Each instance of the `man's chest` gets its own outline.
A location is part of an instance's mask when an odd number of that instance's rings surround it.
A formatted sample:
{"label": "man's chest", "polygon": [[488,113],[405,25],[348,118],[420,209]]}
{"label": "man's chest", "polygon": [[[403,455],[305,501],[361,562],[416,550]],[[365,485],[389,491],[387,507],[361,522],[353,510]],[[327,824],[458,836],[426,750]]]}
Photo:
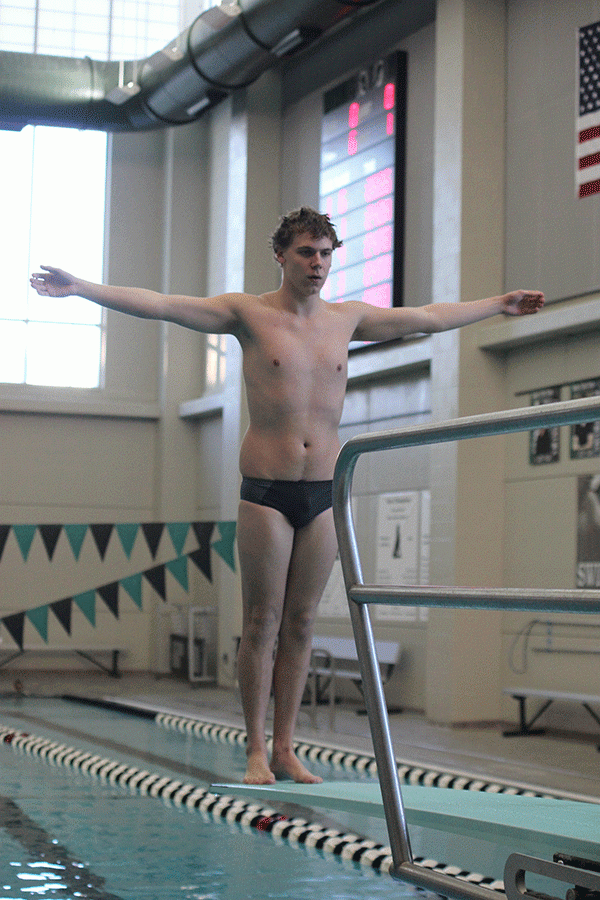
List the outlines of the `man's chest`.
{"label": "man's chest", "polygon": [[316,380],[322,382],[345,382],[347,367],[348,347],[342,336],[324,327],[304,327],[275,327],[264,329],[258,337],[246,351],[252,366],[262,377],[275,382],[282,381],[287,383],[310,384]]}

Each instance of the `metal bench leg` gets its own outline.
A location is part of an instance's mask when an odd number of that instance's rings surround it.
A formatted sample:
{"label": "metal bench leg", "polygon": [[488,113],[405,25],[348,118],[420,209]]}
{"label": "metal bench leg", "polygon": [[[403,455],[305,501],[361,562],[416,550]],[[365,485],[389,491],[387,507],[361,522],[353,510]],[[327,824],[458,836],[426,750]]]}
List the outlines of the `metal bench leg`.
{"label": "metal bench leg", "polygon": [[522,695],[513,695],[514,699],[518,700],[519,704],[519,729],[504,731],[503,736],[519,736],[537,734],[543,734],[546,729],[540,728],[534,729],[531,727],[534,723],[548,708],[553,703],[552,699],[548,700],[533,717],[529,722],[527,722],[526,713],[526,697]]}
{"label": "metal bench leg", "polygon": [[120,674],[118,668],[118,650],[112,650],[112,667],[106,666],[96,657],[85,651],[73,648],[75,653],[76,653],[83,658],[92,663],[113,677],[119,678]]}
{"label": "metal bench leg", "polygon": [[[584,702],[582,705],[590,715],[595,721],[596,723],[600,724],[600,718],[592,708],[588,704]],[[600,745],[597,745],[597,749],[600,753]]]}

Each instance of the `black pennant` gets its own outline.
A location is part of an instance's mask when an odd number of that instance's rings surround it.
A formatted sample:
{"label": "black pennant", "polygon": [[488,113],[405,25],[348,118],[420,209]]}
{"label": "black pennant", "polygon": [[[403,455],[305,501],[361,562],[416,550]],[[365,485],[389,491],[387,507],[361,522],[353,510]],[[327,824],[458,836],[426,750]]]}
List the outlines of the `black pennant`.
{"label": "black pennant", "polygon": [[62,525],[49,525],[39,525],[38,528],[49,559],[52,560],[57,543],[62,529]]}
{"label": "black pennant", "polygon": [[210,548],[200,548],[189,553],[189,557],[205,576],[210,581],[212,581],[211,563],[210,556]]}
{"label": "black pennant", "polygon": [[215,522],[211,521],[199,521],[191,523],[192,527],[199,543],[202,546],[209,546],[215,526]]}
{"label": "black pennant", "polygon": [[20,649],[23,650],[23,636],[25,616],[25,612],[19,612],[2,618],[2,622],[13,639]]}
{"label": "black pennant", "polygon": [[113,528],[113,524],[92,524],[90,528],[102,561],[104,558]]}
{"label": "black pennant", "polygon": [[155,559],[158,548],[164,529],[164,523],[142,523],[141,526],[149,549],[153,559]]}
{"label": "black pennant", "polygon": [[0,560],[1,560],[4,549],[8,536],[10,532],[10,525],[0,525]]}
{"label": "black pennant", "polygon": [[190,552],[189,556],[195,564],[202,572],[209,581],[212,581],[212,573],[210,549],[210,545],[215,523],[213,522],[193,522],[192,527],[199,544],[198,550]]}
{"label": "black pennant", "polygon": [[166,589],[165,564],[160,565],[148,570],[143,573],[146,578],[152,586],[161,597],[163,601],[166,601]]}
{"label": "black pennant", "polygon": [[72,598],[65,598],[50,604],[50,608],[65,631],[69,636],[71,633],[71,622]]}
{"label": "black pennant", "polygon": [[99,595],[116,618],[119,619],[118,590],[119,584],[117,581],[105,585],[96,589]]}

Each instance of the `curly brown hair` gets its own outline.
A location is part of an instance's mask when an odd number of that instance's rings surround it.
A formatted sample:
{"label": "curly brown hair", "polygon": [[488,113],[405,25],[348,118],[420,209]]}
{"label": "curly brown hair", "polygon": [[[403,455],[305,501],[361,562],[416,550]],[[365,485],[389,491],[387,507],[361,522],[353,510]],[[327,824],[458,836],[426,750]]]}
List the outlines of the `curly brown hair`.
{"label": "curly brown hair", "polygon": [[282,217],[277,228],[271,237],[271,245],[276,255],[288,248],[298,234],[307,233],[316,239],[324,237],[331,239],[333,249],[340,247],[343,243],[338,237],[335,229],[328,215],[320,213],[309,207],[303,207],[290,212]]}

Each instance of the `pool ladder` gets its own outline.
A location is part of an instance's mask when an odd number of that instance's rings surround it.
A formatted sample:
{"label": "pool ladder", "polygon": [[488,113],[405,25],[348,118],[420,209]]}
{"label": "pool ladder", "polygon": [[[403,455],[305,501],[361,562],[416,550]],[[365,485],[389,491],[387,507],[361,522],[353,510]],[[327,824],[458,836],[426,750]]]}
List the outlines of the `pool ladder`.
{"label": "pool ladder", "polygon": [[[445,896],[469,900],[490,900],[499,896],[498,892],[480,885],[461,881],[446,874],[424,869],[413,862],[407,825],[369,611],[370,604],[431,606],[429,607],[524,610],[600,614],[600,590],[490,589],[426,586],[390,586],[364,583],[351,506],[352,479],[358,458],[365,453],[419,446],[600,420],[600,396],[462,418],[444,422],[357,436],[346,442],[339,453],[334,474],[333,507],[340,557],[360,666],[366,707],[369,719],[393,861],[392,873],[394,877]],[[529,891],[525,884],[525,872],[531,872],[571,884],[566,900],[600,900],[600,875],[598,862],[561,857],[558,853],[552,863],[514,852],[508,857],[503,875],[507,900],[519,900],[529,897],[539,900],[552,896]]]}

